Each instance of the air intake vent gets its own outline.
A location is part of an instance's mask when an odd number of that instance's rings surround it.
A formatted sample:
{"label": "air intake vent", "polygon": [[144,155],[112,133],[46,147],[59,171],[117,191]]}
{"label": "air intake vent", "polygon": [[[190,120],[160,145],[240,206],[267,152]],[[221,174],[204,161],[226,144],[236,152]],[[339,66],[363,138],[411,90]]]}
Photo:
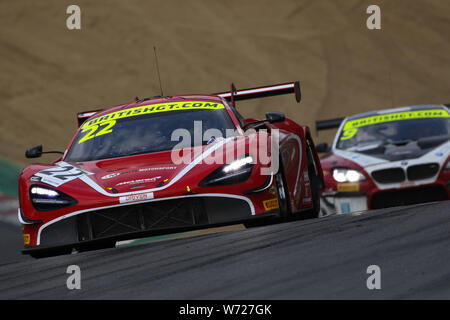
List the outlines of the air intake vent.
{"label": "air intake vent", "polygon": [[408,179],[412,181],[419,180],[427,179],[432,177],[436,175],[438,173],[439,169],[440,168],[438,163],[430,163],[426,164],[416,165],[408,167],[407,172]]}
{"label": "air intake vent", "polygon": [[380,183],[386,184],[389,183],[399,183],[404,181],[406,177],[405,178],[405,173],[403,169],[401,168],[394,168],[390,169],[387,169],[379,170],[372,172],[372,176],[374,180]]}

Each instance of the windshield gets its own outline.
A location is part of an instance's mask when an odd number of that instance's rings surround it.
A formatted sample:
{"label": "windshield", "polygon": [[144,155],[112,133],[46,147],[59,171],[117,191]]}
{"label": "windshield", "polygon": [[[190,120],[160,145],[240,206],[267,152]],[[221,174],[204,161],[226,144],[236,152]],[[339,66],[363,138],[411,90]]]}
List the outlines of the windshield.
{"label": "windshield", "polygon": [[[336,146],[337,149],[352,150],[374,147],[389,144],[403,143],[411,141],[417,141],[433,137],[442,137],[444,141],[450,137],[450,115],[442,108],[437,110],[426,110],[411,112],[405,112],[357,119],[346,122],[339,136]],[[425,114],[424,111],[430,111]]]}
{"label": "windshield", "polygon": [[[99,121],[92,120],[82,125],[81,129],[72,144],[67,154],[66,161],[80,162],[162,151],[171,150],[175,147],[183,148],[201,144],[211,143],[215,137],[226,137],[226,129],[236,129],[224,106],[220,104],[215,103],[216,108],[187,108],[183,110],[173,109],[155,108],[151,106],[139,107],[139,113],[135,112],[136,108],[128,109],[101,117]],[[190,134],[190,139],[183,139],[181,134],[173,134],[177,138],[172,138],[172,134],[177,129],[181,129]],[[204,136],[212,137],[204,132],[209,129],[216,129],[212,139],[203,142]],[[200,140],[194,135],[194,124],[195,126],[195,135],[200,134]],[[180,146],[180,141],[185,144]]]}

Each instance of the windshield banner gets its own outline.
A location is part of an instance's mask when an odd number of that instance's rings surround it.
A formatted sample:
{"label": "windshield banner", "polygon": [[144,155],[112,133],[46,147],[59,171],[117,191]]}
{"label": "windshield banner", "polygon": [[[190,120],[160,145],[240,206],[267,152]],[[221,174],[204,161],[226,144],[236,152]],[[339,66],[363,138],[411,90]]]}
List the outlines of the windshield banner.
{"label": "windshield banner", "polygon": [[450,116],[446,110],[442,109],[431,109],[427,110],[409,111],[404,112],[392,113],[389,114],[372,116],[348,121],[344,125],[342,137],[341,136],[340,140],[344,140],[351,139],[357,132],[357,128],[365,126],[388,122],[404,120],[416,119],[423,118],[446,118]]}
{"label": "windshield banner", "polygon": [[130,108],[110,113],[103,116],[100,116],[85,123],[81,127],[82,129],[86,129],[96,125],[99,125],[115,120],[135,116],[147,114],[171,111],[189,110],[198,109],[223,109],[224,105],[220,103],[211,102],[205,101],[183,101],[179,102],[175,102],[149,105]]}

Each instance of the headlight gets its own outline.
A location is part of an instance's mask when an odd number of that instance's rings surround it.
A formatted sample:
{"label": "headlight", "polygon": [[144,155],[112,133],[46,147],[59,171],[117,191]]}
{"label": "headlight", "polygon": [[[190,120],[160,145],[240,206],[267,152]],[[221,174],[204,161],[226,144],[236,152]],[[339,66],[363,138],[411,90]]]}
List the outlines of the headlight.
{"label": "headlight", "polygon": [[253,159],[251,156],[247,156],[247,157],[235,160],[229,164],[223,167],[223,172],[226,173],[235,172],[249,164],[251,164],[253,163]]}
{"label": "headlight", "polygon": [[333,178],[338,182],[356,182],[365,180],[365,177],[359,171],[351,169],[339,168],[337,168],[333,170]]}
{"label": "headlight", "polygon": [[253,158],[249,156],[242,157],[244,158],[237,159],[230,163],[222,166],[215,170],[199,183],[199,186],[203,187],[214,186],[220,186],[237,184],[241,183],[245,181],[250,177],[253,167]]}
{"label": "headlight", "polygon": [[76,200],[62,192],[51,188],[38,185],[32,185],[30,189],[30,196],[31,202],[34,208],[39,211],[48,211],[55,210],[70,206],[76,204],[77,202]]}

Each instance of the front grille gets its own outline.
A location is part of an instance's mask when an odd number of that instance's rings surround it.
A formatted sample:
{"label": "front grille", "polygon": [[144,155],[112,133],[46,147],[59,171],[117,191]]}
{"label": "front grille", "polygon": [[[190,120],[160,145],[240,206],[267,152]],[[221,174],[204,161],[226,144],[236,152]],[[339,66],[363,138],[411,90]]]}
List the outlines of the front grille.
{"label": "front grille", "polygon": [[405,189],[385,192],[381,192],[374,194],[371,200],[370,205],[370,209],[377,209],[405,205],[409,205],[437,201],[448,200],[448,195],[444,187],[438,186],[433,186],[431,187],[426,187],[410,189]]}
{"label": "front grille", "polygon": [[379,170],[372,172],[372,176],[374,180],[380,183],[399,183],[404,181],[406,177],[405,178],[405,173],[403,169],[401,168],[390,168],[392,169],[387,169]]}
{"label": "front grille", "polygon": [[127,233],[156,229],[187,227],[199,224],[204,224],[208,223],[208,218],[205,211],[202,199],[198,198],[187,198],[183,199],[161,201],[125,206],[101,210],[84,214],[78,217],[78,229],[79,241],[88,240]]}
{"label": "front grille", "polygon": [[439,169],[440,168],[438,163],[427,163],[429,164],[425,164],[410,166],[407,170],[407,175],[409,180],[412,181],[426,179],[430,178],[434,176],[438,173]]}

